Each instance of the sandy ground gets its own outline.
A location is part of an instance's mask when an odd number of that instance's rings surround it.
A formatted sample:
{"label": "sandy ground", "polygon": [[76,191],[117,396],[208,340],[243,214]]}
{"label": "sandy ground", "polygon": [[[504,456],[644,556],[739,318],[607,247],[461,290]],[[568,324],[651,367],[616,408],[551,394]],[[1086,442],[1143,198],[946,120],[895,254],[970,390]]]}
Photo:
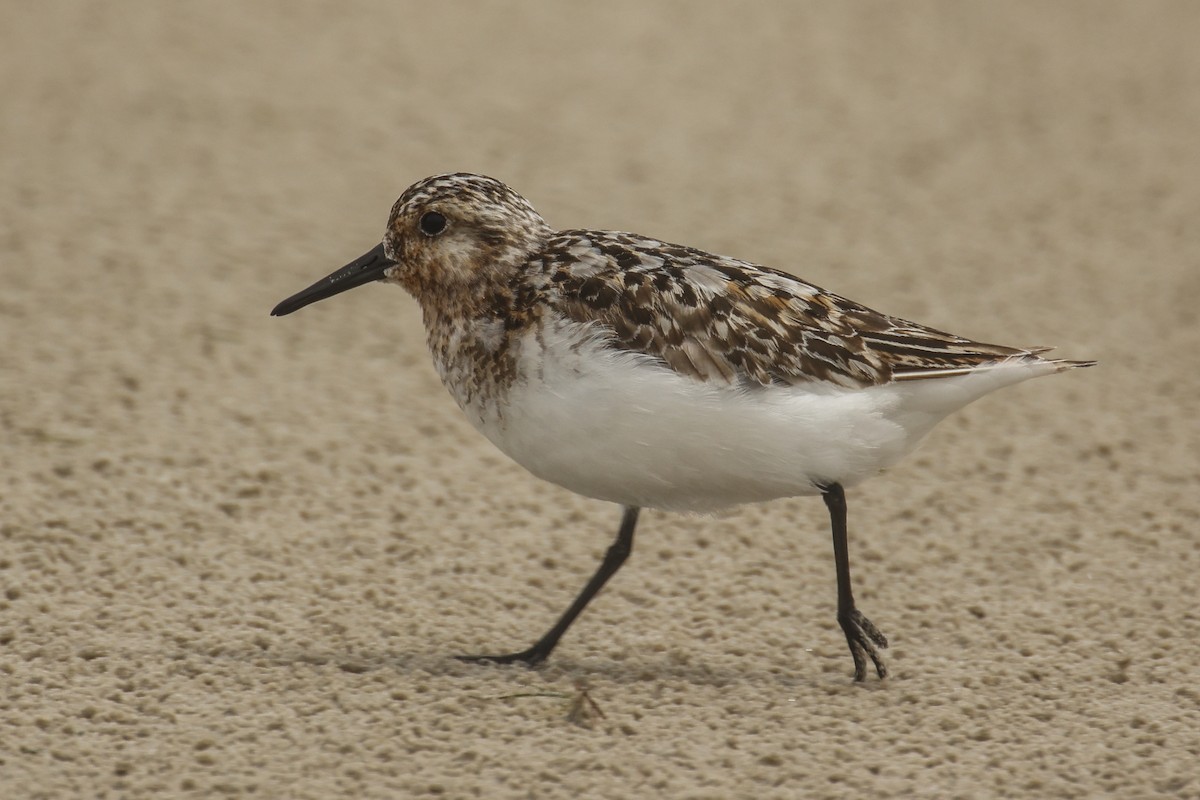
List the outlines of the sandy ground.
{"label": "sandy ground", "polygon": [[[0,270],[0,797],[233,797],[1200,797],[1200,611],[1200,376],[1200,5],[1194,3],[621,5],[594,12],[508,4],[450,11],[436,3],[10,3],[0,36]],[[272,304],[378,243],[390,203],[409,182],[446,169],[486,172],[513,184],[555,225],[631,229],[784,268],[881,309],[992,342],[1058,345],[1063,356],[1101,359],[1099,368],[1032,382],[986,399],[943,424],[912,459],[850,495],[851,550],[861,607],[892,637],[892,679],[855,686],[834,613],[834,573],[824,507],[815,499],[778,502],[712,519],[645,513],[633,558],[540,670],[466,666],[450,656],[529,644],[580,589],[615,532],[619,510],[534,480],[469,429],[431,369],[415,303],[394,287],[364,288],[282,320],[267,317]],[[571,722],[567,708],[580,680],[603,713]]]}

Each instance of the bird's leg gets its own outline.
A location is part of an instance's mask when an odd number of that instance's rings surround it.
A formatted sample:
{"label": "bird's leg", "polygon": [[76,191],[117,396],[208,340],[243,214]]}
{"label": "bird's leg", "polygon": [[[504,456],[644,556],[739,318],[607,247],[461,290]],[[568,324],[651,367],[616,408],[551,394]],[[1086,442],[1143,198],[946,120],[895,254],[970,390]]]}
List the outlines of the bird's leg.
{"label": "bird's leg", "polygon": [[471,662],[487,662],[503,664],[522,662],[531,667],[543,662],[555,647],[561,637],[590,601],[621,566],[631,553],[634,533],[640,508],[636,507],[626,507],[616,540],[608,549],[598,570],[568,609],[549,631],[527,650],[505,655],[487,655],[457,656],[461,660]]}
{"label": "bird's leg", "polygon": [[837,619],[844,632],[854,661],[856,681],[863,681],[866,676],[866,659],[870,658],[880,679],[887,677],[887,669],[878,650],[889,646],[886,637],[856,608],[852,592],[848,553],[847,528],[847,509],[843,487],[836,482],[822,488],[822,496],[830,514],[835,557],[838,596]]}

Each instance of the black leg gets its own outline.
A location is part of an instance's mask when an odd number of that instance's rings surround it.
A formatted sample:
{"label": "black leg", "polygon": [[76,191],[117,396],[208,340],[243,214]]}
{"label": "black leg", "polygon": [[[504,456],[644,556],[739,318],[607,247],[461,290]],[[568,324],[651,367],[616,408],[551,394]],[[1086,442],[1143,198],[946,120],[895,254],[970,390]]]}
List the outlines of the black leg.
{"label": "black leg", "polygon": [[847,509],[843,487],[838,482],[823,487],[823,499],[830,513],[835,557],[838,597],[837,617],[846,637],[855,664],[855,681],[863,681],[866,676],[866,659],[870,658],[880,679],[887,677],[887,669],[878,650],[888,646],[886,637],[856,608],[852,592],[848,553],[847,528]]}
{"label": "black leg", "polygon": [[460,660],[472,662],[487,662],[503,664],[522,662],[529,666],[534,666],[544,661],[555,647],[561,637],[591,600],[625,561],[631,553],[634,533],[640,508],[626,506],[617,539],[608,549],[598,570],[568,609],[550,630],[531,647],[521,652],[503,655],[458,656]]}

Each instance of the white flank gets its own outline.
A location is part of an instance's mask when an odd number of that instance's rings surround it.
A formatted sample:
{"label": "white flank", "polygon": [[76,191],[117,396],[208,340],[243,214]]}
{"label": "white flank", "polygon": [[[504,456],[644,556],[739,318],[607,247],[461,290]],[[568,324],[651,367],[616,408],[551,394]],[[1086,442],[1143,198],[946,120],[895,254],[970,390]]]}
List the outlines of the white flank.
{"label": "white flank", "polygon": [[465,408],[471,421],[503,452],[537,476],[582,495],[625,505],[679,511],[710,511],[734,505],[822,492],[820,487],[836,481],[847,487],[857,483],[902,459],[943,417],[995,389],[1058,370],[1053,362],[1026,356],[961,375],[851,389],[817,381],[792,387],[741,388],[689,378],[664,367],[649,357],[609,347],[587,327],[564,321],[522,341],[519,375],[498,415]]}

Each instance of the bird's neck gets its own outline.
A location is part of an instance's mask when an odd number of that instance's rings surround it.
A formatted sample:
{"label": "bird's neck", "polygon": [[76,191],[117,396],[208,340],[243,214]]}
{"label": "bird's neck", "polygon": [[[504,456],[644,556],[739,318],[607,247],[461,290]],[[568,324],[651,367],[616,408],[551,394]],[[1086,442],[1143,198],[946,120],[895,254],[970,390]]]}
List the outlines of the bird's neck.
{"label": "bird's neck", "polygon": [[427,342],[440,377],[465,413],[475,421],[484,416],[497,414],[509,387],[516,378],[521,337],[535,321],[536,306],[511,279],[506,281],[497,278],[456,286],[441,285],[423,296],[418,294],[427,333]]}

